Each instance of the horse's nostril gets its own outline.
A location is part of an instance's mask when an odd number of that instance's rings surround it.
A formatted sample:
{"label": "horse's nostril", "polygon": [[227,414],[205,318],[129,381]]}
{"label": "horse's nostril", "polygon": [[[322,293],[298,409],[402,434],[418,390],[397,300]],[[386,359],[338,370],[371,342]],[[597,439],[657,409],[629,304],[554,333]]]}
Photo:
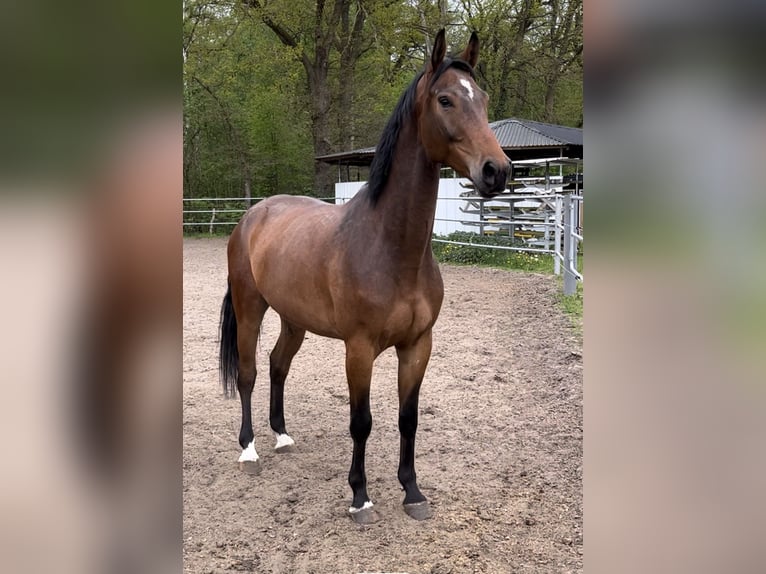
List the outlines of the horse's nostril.
{"label": "horse's nostril", "polygon": [[483,177],[488,180],[493,179],[497,172],[497,170],[493,163],[488,161],[484,164],[483,169]]}

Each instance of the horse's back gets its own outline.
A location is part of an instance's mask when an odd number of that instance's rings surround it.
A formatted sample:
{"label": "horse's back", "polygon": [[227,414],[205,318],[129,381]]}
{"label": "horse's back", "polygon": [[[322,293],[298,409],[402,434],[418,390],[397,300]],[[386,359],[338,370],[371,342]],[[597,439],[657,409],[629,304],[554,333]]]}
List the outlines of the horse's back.
{"label": "horse's back", "polygon": [[326,234],[321,232],[338,219],[334,213],[337,207],[317,199],[303,196],[278,195],[266,198],[248,209],[235,228],[230,238],[230,252],[233,244],[248,253],[264,245],[271,249],[273,244],[291,244],[300,243],[307,235]]}

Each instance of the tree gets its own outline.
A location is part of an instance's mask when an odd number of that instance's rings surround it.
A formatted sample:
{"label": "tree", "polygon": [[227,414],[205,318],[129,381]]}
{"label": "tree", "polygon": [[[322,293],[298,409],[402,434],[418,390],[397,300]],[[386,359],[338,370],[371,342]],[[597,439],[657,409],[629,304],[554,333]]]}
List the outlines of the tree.
{"label": "tree", "polygon": [[559,86],[562,80],[568,73],[572,66],[579,66],[579,75],[582,76],[583,23],[582,0],[547,0],[546,5],[546,33],[543,45],[543,50],[546,57],[546,63],[544,75],[546,88],[544,97],[545,121],[556,122],[558,118],[556,107],[556,102]]}
{"label": "tree", "polygon": [[312,151],[305,138],[308,125],[307,103],[293,69],[292,58],[263,26],[245,17],[244,11],[236,5],[225,5],[214,2],[188,2],[185,6],[184,46],[185,184],[187,195],[230,196],[270,195],[276,193],[306,193],[311,191]]}
{"label": "tree", "polygon": [[512,116],[582,126],[582,0],[184,0],[183,54],[184,58],[184,196],[219,197],[263,196],[278,193],[311,193],[325,197],[333,195],[334,169],[313,159],[318,155],[374,145],[401,92],[422,67],[432,38],[445,25],[453,45],[463,44],[472,30],[478,31],[482,47],[476,79],[490,94],[490,121]]}
{"label": "tree", "polygon": [[[556,123],[576,124],[581,122],[582,82],[582,0],[460,0],[465,28],[477,30],[482,41],[482,56],[478,70],[481,83],[492,91],[489,114],[491,119],[500,119],[512,116]],[[560,107],[556,104],[561,100],[566,104]],[[571,106],[573,98],[580,103]]]}
{"label": "tree", "polygon": [[[329,154],[334,149],[331,140],[331,90],[329,80],[332,50],[340,51],[342,72],[350,83],[348,90],[342,97],[350,110],[349,101],[353,99],[353,81],[356,62],[361,52],[361,35],[366,15],[362,0],[322,0],[297,2],[280,0],[242,0],[264,24],[269,27],[284,45],[292,50],[296,58],[304,68],[311,109],[311,126],[314,152],[315,156]],[[331,195],[333,178],[330,166],[321,162],[315,162],[315,188],[320,195]],[[343,138],[350,139],[344,128]]]}

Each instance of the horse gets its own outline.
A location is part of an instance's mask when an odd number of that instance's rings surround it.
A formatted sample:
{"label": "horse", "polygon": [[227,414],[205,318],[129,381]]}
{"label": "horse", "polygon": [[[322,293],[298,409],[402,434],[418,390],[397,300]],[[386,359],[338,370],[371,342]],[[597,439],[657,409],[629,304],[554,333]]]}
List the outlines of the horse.
{"label": "horse", "polygon": [[220,373],[225,395],[233,397],[237,388],[241,401],[240,468],[255,475],[262,468],[255,447],[251,416],[251,396],[256,375],[255,353],[262,319],[269,306],[281,317],[281,331],[270,356],[270,425],[276,437],[276,451],[290,451],[295,442],[287,433],[283,409],[284,386],[293,358],[303,343],[306,331],[344,341],[353,451],[348,480],[353,495],[349,512],[355,523],[368,524],[380,519],[366,490],[365,447],[371,431],[370,386],[373,363],[384,350],[395,346],[398,362],[400,453],[398,477],[404,491],[404,511],[418,521],[432,517],[429,502],[417,486],[414,453],[420,389],[432,349],[432,331],[443,301],[443,281],[432,255],[431,242],[441,165],[449,166],[462,176],[470,179],[482,197],[493,197],[504,190],[511,164],[489,128],[487,116],[488,95],[475,82],[474,69],[479,55],[479,42],[475,31],[459,57],[447,57],[444,29],[437,33],[429,60],[400,98],[380,138],[365,186],[347,203],[335,206],[314,198],[284,195],[266,198],[249,209],[235,227],[228,242],[228,288],[222,304],[220,330]]}

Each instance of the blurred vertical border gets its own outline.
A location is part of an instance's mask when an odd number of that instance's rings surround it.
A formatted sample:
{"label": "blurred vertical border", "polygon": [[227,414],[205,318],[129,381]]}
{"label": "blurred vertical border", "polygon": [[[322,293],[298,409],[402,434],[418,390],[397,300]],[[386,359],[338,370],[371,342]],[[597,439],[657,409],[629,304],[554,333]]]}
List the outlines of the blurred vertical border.
{"label": "blurred vertical border", "polygon": [[766,383],[766,198],[763,167],[766,156],[766,77],[763,56],[766,52],[766,3],[758,2],[587,0],[585,7],[585,146],[587,167],[589,271],[585,302],[585,570],[594,573],[760,572],[766,560],[763,538],[766,498],[763,493]]}
{"label": "blurred vertical border", "polygon": [[0,429],[5,439],[0,495],[0,551],[3,572],[177,572],[181,570],[181,295],[182,97],[181,3],[148,1],[84,2],[33,2],[5,3],[0,22],[0,292],[2,376],[0,380]]}
{"label": "blurred vertical border", "polygon": [[[5,5],[0,23],[0,299],[2,370],[0,429],[5,437],[0,495],[0,549],[4,572],[170,572],[181,570],[181,93],[181,3],[118,0],[110,3],[23,2]],[[766,145],[764,2],[586,0],[585,11],[585,125],[588,184],[589,285],[585,297],[585,564],[588,572],[757,572],[766,561],[763,543],[766,349],[766,236],[763,168]]]}

